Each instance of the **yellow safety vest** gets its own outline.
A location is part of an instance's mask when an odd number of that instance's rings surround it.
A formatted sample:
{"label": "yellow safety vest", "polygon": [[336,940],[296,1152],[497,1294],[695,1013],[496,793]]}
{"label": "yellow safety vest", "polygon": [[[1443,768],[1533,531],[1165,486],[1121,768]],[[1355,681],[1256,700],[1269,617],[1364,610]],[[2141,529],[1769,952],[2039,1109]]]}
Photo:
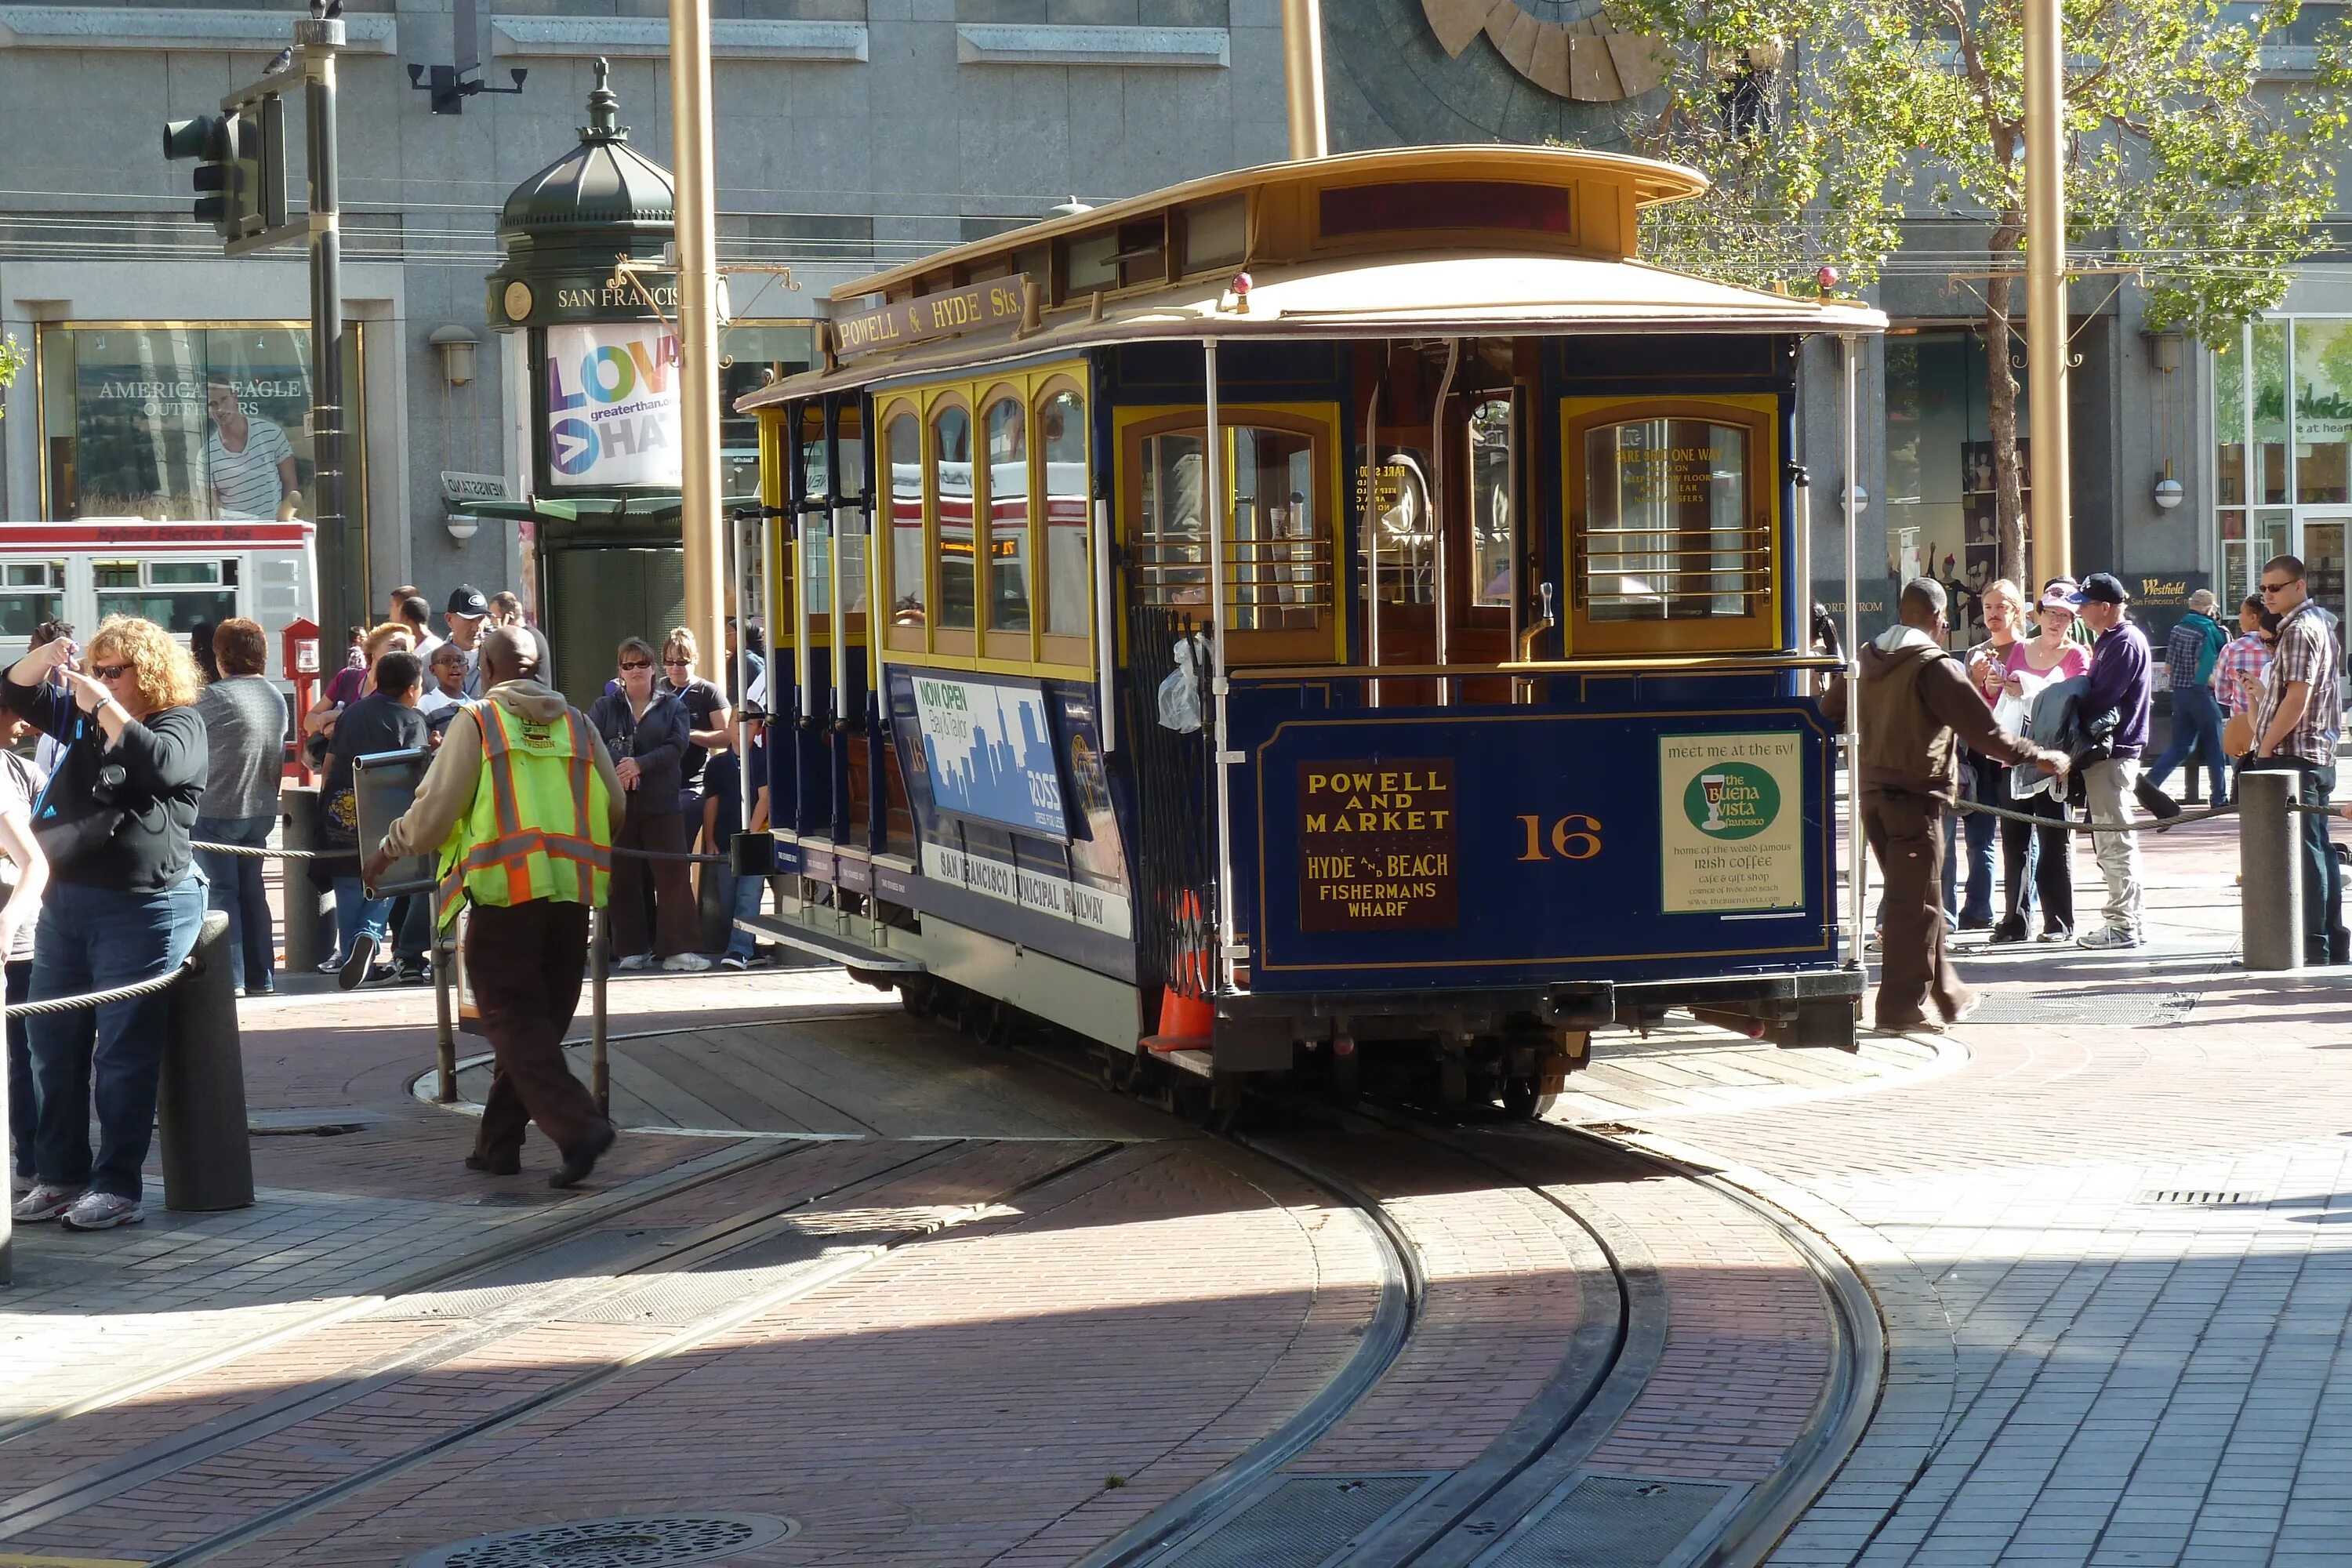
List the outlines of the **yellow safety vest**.
{"label": "yellow safety vest", "polygon": [[438,920],[444,928],[453,921],[463,900],[502,907],[538,900],[602,906],[606,902],[612,841],[608,791],[594,766],[587,722],[578,710],[568,708],[562,721],[547,726],[515,718],[496,702],[485,700],[469,709],[481,728],[483,758],[474,799],[439,850]]}

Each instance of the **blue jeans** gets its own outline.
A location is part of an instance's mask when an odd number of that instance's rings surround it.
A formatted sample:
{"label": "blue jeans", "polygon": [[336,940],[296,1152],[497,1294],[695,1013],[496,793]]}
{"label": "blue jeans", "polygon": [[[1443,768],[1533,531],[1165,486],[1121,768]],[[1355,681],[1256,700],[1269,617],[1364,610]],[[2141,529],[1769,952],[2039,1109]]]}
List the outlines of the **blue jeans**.
{"label": "blue jeans", "polygon": [[[8,1130],[12,1150],[12,1173],[17,1176],[33,1177],[36,1172],[37,1104],[27,1032],[27,1019],[13,1014],[6,1019],[5,1033],[7,1073]],[[5,1001],[12,1005],[24,1002],[28,995],[32,967],[30,961],[16,961],[5,963]]]}
{"label": "blue jeans", "polygon": [[715,868],[728,874],[731,881],[730,897],[730,928],[726,954],[749,960],[754,953],[755,939],[751,931],[731,923],[731,920],[758,914],[766,885],[765,879],[754,876],[737,876],[722,868]]}
{"label": "blue jeans", "polygon": [[338,960],[349,959],[357,937],[363,929],[374,938],[381,957],[393,899],[387,898],[370,900],[363,896],[362,880],[358,876],[338,877],[332,879],[339,935]]}
{"label": "blue jeans", "polygon": [[[268,992],[274,984],[274,931],[264,887],[264,863],[259,858],[196,852],[210,884],[210,908],[225,911],[229,921],[227,938],[234,982],[242,989]],[[198,817],[193,836],[198,841],[262,847],[278,819],[274,814],[241,818]]]}
{"label": "blue jeans", "polygon": [[2152,786],[2160,787],[2167,777],[2188,758],[2192,745],[2200,746],[2209,772],[2211,801],[2217,803],[2226,798],[2226,762],[2221,737],[2223,719],[2218,701],[2208,689],[2200,686],[2175,689],[2171,694],[2173,704],[2173,737],[2168,748],[2150,766],[2145,777]]}
{"label": "blue jeans", "polygon": [[[168,993],[32,1018],[26,1020],[37,1095],[37,1174],[44,1184],[84,1187],[136,1201],[142,1194],[142,1170],[150,1147],[170,1007]],[[29,998],[37,1001],[125,985],[176,968],[191,951],[205,911],[207,887],[197,869],[172,889],[131,893],[52,880],[46,892],[37,935]],[[87,1132],[94,1100],[100,1136],[94,1163]]]}

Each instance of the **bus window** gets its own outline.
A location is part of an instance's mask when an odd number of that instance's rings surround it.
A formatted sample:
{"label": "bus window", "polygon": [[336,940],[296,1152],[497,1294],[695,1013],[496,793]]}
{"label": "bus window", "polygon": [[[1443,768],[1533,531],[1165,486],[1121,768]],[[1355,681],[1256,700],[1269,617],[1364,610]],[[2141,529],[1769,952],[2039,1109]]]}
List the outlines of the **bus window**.
{"label": "bus window", "polygon": [[1475,405],[1469,416],[1472,560],[1471,601],[1474,605],[1508,608],[1512,603],[1512,573],[1514,569],[1514,437],[1513,404],[1507,398],[1495,398]]}
{"label": "bus window", "polygon": [[1595,426],[1584,437],[1586,523],[1582,552],[1582,612],[1591,622],[1678,621],[1750,617],[1769,588],[1769,553],[1753,531],[1748,515],[1748,429],[1699,418],[1661,417]]}
{"label": "bus window", "polygon": [[942,408],[933,416],[932,488],[938,517],[940,598],[938,611],[940,627],[964,632],[976,629],[973,566],[973,496],[971,416],[962,406],[951,405]]}
{"label": "bus window", "polygon": [[5,582],[0,582],[0,636],[29,638],[42,623],[63,617],[64,562],[7,563],[5,571]]}
{"label": "bus window", "polygon": [[1087,429],[1084,397],[1073,391],[1063,390],[1047,398],[1041,411],[1040,447],[1045,466],[1045,633],[1054,637],[1086,637],[1089,633],[1088,500]]}
{"label": "bus window", "polygon": [[891,624],[919,628],[926,623],[927,579],[922,496],[922,468],[919,424],[912,412],[901,412],[889,421],[884,431],[884,452],[888,496],[887,535],[889,540]]}
{"label": "bus window", "polygon": [[194,561],[98,563],[92,569],[99,618],[119,614],[149,619],[173,633],[187,633],[201,624],[216,625],[239,614],[233,563],[214,559]]}
{"label": "bus window", "polygon": [[988,452],[989,571],[990,629],[1026,634],[1030,628],[1029,448],[1025,406],[1019,397],[1006,396],[989,405],[985,415]]}

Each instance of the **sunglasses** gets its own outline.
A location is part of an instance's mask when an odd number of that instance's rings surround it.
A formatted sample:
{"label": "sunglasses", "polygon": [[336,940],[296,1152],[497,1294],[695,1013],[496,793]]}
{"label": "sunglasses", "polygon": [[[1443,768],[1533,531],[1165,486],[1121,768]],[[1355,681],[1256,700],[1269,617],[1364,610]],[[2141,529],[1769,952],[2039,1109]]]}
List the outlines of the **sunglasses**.
{"label": "sunglasses", "polygon": [[662,662],[666,668],[689,668],[694,661],[687,658],[665,658]]}
{"label": "sunglasses", "polygon": [[618,668],[625,672],[630,672],[646,670],[653,667],[646,661],[639,660],[637,661],[621,661]]}
{"label": "sunglasses", "polygon": [[121,679],[131,667],[127,664],[105,665],[94,664],[90,666],[90,673],[99,679],[110,680]]}
{"label": "sunglasses", "polygon": [[2263,595],[2282,592],[2294,584],[2294,580],[2273,584],[2264,583],[2259,584],[2259,590]]}

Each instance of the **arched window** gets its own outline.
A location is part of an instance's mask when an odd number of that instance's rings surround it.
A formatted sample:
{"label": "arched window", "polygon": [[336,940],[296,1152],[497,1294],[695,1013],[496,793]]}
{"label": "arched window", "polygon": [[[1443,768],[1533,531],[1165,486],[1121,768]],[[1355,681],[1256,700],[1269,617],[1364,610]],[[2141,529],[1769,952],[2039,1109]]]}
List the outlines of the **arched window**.
{"label": "arched window", "polygon": [[984,415],[987,446],[989,629],[1026,634],[1030,630],[1031,575],[1030,544],[1029,443],[1025,405],[1018,396],[1007,395],[989,405]]}
{"label": "arched window", "polygon": [[919,426],[914,412],[902,410],[888,419],[884,430],[882,475],[887,498],[887,530],[889,565],[890,624],[900,626],[921,627],[927,620],[928,576],[924,542],[923,474]]}
{"label": "arched window", "polygon": [[939,574],[938,623],[940,628],[970,632],[975,629],[973,501],[974,493],[971,416],[961,405],[950,404],[940,407],[932,416],[931,486],[938,524]]}
{"label": "arched window", "polygon": [[1089,633],[1090,577],[1088,551],[1089,492],[1087,411],[1084,396],[1066,388],[1051,394],[1040,408],[1039,446],[1045,470],[1045,634],[1054,637],[1087,637]]}

